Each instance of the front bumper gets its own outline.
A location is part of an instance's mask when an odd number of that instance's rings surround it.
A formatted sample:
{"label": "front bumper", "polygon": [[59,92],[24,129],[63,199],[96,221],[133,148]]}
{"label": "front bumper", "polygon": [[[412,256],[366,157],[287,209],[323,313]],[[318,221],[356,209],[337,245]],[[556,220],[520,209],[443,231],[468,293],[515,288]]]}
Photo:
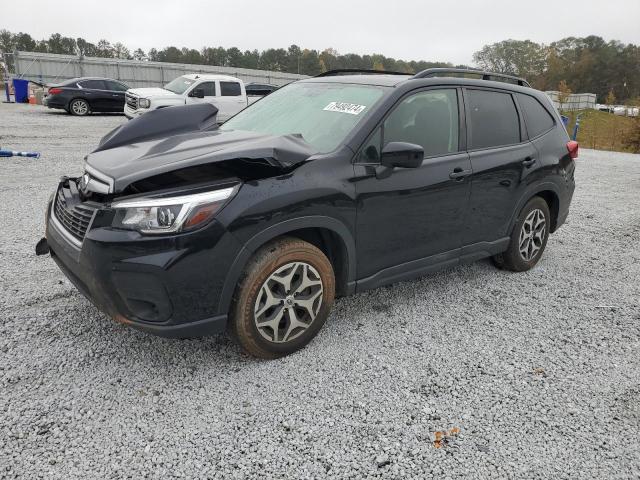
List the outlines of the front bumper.
{"label": "front bumper", "polygon": [[104,227],[90,228],[80,246],[70,240],[69,234],[53,214],[50,203],[47,212],[46,237],[51,256],[76,288],[101,310],[115,320],[147,332],[166,337],[191,337],[220,333],[226,329],[227,312],[222,310],[220,300],[228,272],[234,259],[241,249],[236,239],[215,221],[200,230],[171,236],[143,236],[136,232],[120,231]]}
{"label": "front bumper", "polygon": [[127,118],[131,119],[136,118],[149,111],[149,109],[141,109],[139,108],[134,110],[125,103],[124,109],[124,113]]}

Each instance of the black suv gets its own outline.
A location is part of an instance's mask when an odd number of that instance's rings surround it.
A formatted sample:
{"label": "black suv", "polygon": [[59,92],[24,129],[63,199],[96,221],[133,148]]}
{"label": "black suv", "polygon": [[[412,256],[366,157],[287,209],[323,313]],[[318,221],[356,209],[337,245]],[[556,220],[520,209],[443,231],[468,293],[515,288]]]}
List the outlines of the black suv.
{"label": "black suv", "polygon": [[218,127],[215,108],[207,104],[173,107],[151,112],[110,132],[86,159],[85,172],[80,178],[63,178],[47,209],[46,236],[35,249],[41,254],[49,252],[76,287],[113,319],[145,331],[166,336],[185,337],[228,331],[248,352],[270,359],[291,353],[307,344],[323,326],[336,295],[346,295],[423,275],[443,268],[492,256],[497,267],[518,271],[530,270],[540,259],[549,235],[565,221],[573,192],[577,144],[571,141],[549,98],[518,78],[486,72],[431,69],[413,76],[335,72],[300,81],[279,89]]}

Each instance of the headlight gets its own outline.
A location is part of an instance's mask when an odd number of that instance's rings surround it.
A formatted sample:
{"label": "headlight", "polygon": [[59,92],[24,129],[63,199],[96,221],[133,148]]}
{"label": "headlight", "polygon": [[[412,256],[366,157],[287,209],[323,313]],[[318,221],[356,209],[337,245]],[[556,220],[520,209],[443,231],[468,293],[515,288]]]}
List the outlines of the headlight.
{"label": "headlight", "polygon": [[116,202],[111,206],[115,211],[112,227],[137,231],[147,234],[159,234],[190,230],[201,226],[210,221],[222,207],[237,191],[240,186],[236,186],[208,192],[164,198],[142,198],[129,201]]}
{"label": "headlight", "polygon": [[150,106],[150,100],[145,98],[139,98],[138,103],[139,107],[142,108],[149,108]]}

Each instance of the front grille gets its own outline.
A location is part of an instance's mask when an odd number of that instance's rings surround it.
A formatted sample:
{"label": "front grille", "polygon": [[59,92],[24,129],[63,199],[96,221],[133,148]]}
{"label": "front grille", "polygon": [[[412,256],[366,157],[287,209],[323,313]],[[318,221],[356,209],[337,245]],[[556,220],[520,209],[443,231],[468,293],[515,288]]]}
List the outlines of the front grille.
{"label": "front grille", "polygon": [[70,180],[65,184],[61,185],[56,195],[54,203],[54,213],[56,217],[65,229],[77,240],[82,241],[91,222],[95,211],[101,206],[96,202],[81,202],[77,188],[74,182]]}
{"label": "front grille", "polygon": [[127,106],[134,110],[138,109],[138,101],[137,97],[132,96],[128,94],[125,94],[126,102]]}

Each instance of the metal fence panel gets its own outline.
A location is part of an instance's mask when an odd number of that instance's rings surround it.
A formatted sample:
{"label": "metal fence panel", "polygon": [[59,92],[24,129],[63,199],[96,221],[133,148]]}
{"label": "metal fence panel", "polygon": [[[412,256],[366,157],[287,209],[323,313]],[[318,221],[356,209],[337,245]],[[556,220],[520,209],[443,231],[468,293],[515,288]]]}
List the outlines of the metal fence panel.
{"label": "metal fence panel", "polygon": [[565,102],[561,105],[559,101],[560,96],[560,92],[556,91],[547,91],[545,92],[552,101],[555,107],[561,110],[569,111],[589,109],[596,109],[596,94],[588,93],[584,93],[572,94],[568,96]]}
{"label": "metal fence panel", "polygon": [[21,77],[47,84],[59,82],[76,77],[89,76],[107,77],[122,81],[131,87],[160,87],[179,76],[190,73],[215,74],[223,74],[238,77],[247,83],[251,82],[266,83],[279,86],[307,77],[303,75],[271,71],[218,66],[183,64],[102,58],[29,52],[16,52],[14,56],[15,64],[15,74]]}

